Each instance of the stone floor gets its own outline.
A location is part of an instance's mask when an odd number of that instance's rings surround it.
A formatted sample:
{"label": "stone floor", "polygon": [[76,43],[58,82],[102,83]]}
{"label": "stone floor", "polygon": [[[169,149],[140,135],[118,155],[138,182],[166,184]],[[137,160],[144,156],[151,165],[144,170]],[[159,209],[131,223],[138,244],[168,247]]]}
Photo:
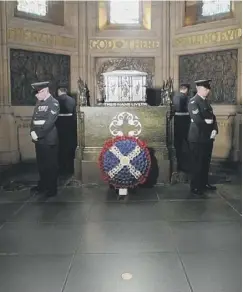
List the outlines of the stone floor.
{"label": "stone floor", "polygon": [[218,184],[217,193],[208,193],[208,199],[196,199],[188,196],[188,186],[184,184],[155,187],[151,189],[141,189],[130,195],[127,201],[118,201],[116,195],[105,186],[68,187],[60,186],[59,195],[55,198],[47,199],[37,196],[31,196],[28,189],[14,191],[0,190],[0,292],[25,292],[241,292],[241,183]]}

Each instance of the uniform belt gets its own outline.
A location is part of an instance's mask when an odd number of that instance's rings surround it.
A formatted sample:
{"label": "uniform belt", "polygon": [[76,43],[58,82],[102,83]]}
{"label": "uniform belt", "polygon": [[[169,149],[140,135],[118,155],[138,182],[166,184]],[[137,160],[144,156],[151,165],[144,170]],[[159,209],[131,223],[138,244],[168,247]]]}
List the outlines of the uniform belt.
{"label": "uniform belt", "polygon": [[[213,120],[211,119],[207,119],[212,122],[211,123],[212,125]],[[191,118],[191,122],[194,122],[193,118],[192,120]],[[209,122],[208,124],[210,124]]]}
{"label": "uniform belt", "polygon": [[34,120],[33,123],[35,125],[44,125],[46,121],[44,120]]}
{"label": "uniform belt", "polygon": [[175,112],[175,115],[180,116],[187,116],[190,114],[187,112]]}
{"label": "uniform belt", "polygon": [[57,116],[73,116],[73,114],[71,113],[67,113],[69,114],[60,114]]}

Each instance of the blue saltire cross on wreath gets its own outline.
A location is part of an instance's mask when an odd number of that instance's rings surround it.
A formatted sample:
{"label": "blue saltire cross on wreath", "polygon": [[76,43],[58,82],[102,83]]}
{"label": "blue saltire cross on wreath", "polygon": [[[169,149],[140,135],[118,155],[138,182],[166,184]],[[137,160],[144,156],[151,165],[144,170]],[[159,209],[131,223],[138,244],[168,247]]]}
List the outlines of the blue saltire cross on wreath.
{"label": "blue saltire cross on wreath", "polygon": [[151,166],[151,161],[149,152],[146,143],[136,138],[127,136],[120,136],[113,139],[106,141],[102,150],[100,154],[99,161],[99,165],[102,172],[103,178],[115,187],[120,188],[130,188],[143,183],[146,179]]}

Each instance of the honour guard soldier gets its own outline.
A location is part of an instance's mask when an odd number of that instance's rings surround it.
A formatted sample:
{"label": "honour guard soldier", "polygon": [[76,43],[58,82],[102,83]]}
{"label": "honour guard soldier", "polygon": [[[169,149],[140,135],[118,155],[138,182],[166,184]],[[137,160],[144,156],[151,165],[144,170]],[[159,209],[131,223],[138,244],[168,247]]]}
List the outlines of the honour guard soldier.
{"label": "honour guard soldier", "polygon": [[210,84],[211,80],[199,80],[195,81],[196,85],[197,93],[190,101],[188,107],[189,112],[191,121],[188,138],[190,144],[191,156],[192,159],[191,164],[191,192],[198,195],[202,195],[204,190],[216,190],[216,187],[209,184],[208,179],[208,175],[211,158],[213,147],[213,143],[215,138],[218,133],[218,128],[216,118],[214,114],[211,106],[207,99],[211,88]]}
{"label": "honour guard soldier", "polygon": [[40,179],[37,186],[32,188],[31,190],[40,193],[45,193],[46,196],[55,196],[57,192],[58,164],[57,158],[58,152],[58,139],[57,130],[55,125],[59,112],[59,104],[57,100],[53,98],[49,91],[49,82],[40,82],[31,84],[32,88],[35,90],[35,95],[38,100],[34,110],[33,117],[32,117],[30,134],[35,145],[37,163],[39,174]]}
{"label": "honour guard soldier", "polygon": [[77,133],[76,128],[76,109],[75,100],[71,97],[67,95],[67,91],[65,87],[60,87],[58,90],[58,95],[57,99],[59,103],[60,107],[60,112],[56,124],[58,132],[59,142],[59,153],[58,157],[59,163],[59,169],[60,173],[65,174],[72,174],[74,171],[74,163],[76,144],[76,137]]}
{"label": "honour guard soldier", "polygon": [[190,118],[188,110],[188,105],[190,98],[188,94],[189,93],[190,85],[188,84],[181,84],[180,87],[180,92],[174,95],[172,102],[173,102],[174,127],[174,144],[176,152],[177,164],[177,171],[185,171],[185,167],[184,169],[182,161],[183,151],[183,144],[188,144],[187,140],[190,123]]}

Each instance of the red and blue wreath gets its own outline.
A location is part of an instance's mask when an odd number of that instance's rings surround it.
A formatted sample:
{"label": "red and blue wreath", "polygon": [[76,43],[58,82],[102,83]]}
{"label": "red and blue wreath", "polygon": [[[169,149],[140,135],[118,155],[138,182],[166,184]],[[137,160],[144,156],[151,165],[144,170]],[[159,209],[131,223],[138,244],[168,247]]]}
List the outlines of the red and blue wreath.
{"label": "red and blue wreath", "polygon": [[136,138],[127,136],[120,136],[106,141],[103,147],[99,156],[99,166],[101,170],[103,178],[107,182],[117,188],[130,188],[134,187],[139,184],[143,184],[146,180],[150,170],[151,166],[151,160],[149,151],[147,147],[146,143]]}

